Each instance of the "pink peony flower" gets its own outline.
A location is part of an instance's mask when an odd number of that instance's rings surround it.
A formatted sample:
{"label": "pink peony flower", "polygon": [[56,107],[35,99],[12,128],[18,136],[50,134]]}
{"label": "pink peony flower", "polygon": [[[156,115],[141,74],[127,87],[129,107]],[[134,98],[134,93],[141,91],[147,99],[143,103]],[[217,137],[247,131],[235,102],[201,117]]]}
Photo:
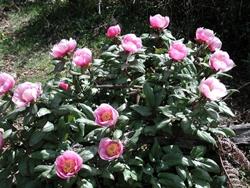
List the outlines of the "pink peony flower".
{"label": "pink peony flower", "polygon": [[73,176],[78,173],[82,166],[83,162],[82,157],[81,159],[80,155],[73,151],[68,151],[70,150],[66,151],[62,154],[56,158],[55,165],[56,172],[57,176],[63,179],[67,179]]}
{"label": "pink peony flower", "polygon": [[215,35],[213,31],[212,30],[201,27],[197,29],[196,32],[196,40],[202,43],[204,43],[208,44],[209,41],[215,37]]}
{"label": "pink peony flower", "polygon": [[15,83],[15,82],[14,78],[10,75],[6,73],[0,73],[0,96],[6,93],[14,87]]}
{"label": "pink peony flower", "polygon": [[3,134],[4,131],[1,127],[0,130],[0,149],[1,151],[4,145],[4,141]]}
{"label": "pink peony flower", "polygon": [[82,68],[86,68],[91,64],[92,60],[92,52],[87,48],[83,48],[81,49],[77,49],[74,54],[73,59],[73,64],[78,67]]}
{"label": "pink peony flower", "polygon": [[202,94],[203,95],[207,98],[211,100],[211,101],[218,100],[223,97],[227,95],[227,91],[225,85],[223,84],[217,79],[213,77],[210,77],[206,79],[204,78],[201,82],[198,89]]}
{"label": "pink peony flower", "polygon": [[224,72],[231,70],[235,65],[233,61],[230,58],[228,53],[224,51],[220,50],[216,51],[211,55],[211,56],[209,60],[209,64],[211,68],[217,71]]}
{"label": "pink peony flower", "polygon": [[113,38],[118,36],[119,34],[120,36],[121,30],[121,29],[119,25],[113,25],[115,26],[110,26],[107,31],[106,34],[107,37],[109,38]]}
{"label": "pink peony flower", "polygon": [[122,43],[122,47],[124,50],[125,51],[129,53],[135,53],[139,51],[142,47],[142,42],[141,38],[137,37],[135,36],[137,35],[132,34],[128,34],[124,36],[123,35]]}
{"label": "pink peony flower", "polygon": [[166,16],[164,17],[159,14],[157,14],[153,16],[150,16],[150,19],[149,19],[151,27],[154,29],[166,29],[164,28],[168,27],[170,20],[168,16]]}
{"label": "pink peony flower", "polygon": [[221,41],[218,37],[216,37],[212,38],[209,42],[208,40],[208,47],[210,50],[210,51],[214,52],[216,50],[220,50],[222,46],[222,42]]}
{"label": "pink peony flower", "polygon": [[180,41],[174,41],[170,46],[168,53],[170,57],[171,58],[176,61],[180,61],[184,59],[187,56],[188,52],[188,48]]}
{"label": "pink peony flower", "polygon": [[52,49],[51,55],[55,58],[61,58],[65,56],[67,54],[74,51],[76,47],[77,44],[75,40],[71,38],[69,39],[71,40],[62,39],[59,43],[54,45]]}
{"label": "pink peony flower", "polygon": [[116,123],[118,119],[119,115],[117,111],[111,106],[108,104],[103,103],[94,111],[95,121],[98,125],[105,127],[107,127],[114,126]]}
{"label": "pink peony flower", "polygon": [[63,81],[60,81],[59,84],[59,88],[65,91],[67,91],[69,88],[69,84]]}
{"label": "pink peony flower", "polygon": [[30,105],[30,103],[36,101],[38,98],[42,93],[41,83],[37,83],[25,82],[26,83],[19,84],[14,92],[14,96],[13,94],[12,100],[16,105],[19,109],[19,107],[24,107]]}
{"label": "pink peony flower", "polygon": [[120,140],[112,140],[108,138],[104,138],[100,140],[99,147],[98,152],[101,159],[106,160],[113,160],[119,158],[123,153],[124,147]]}

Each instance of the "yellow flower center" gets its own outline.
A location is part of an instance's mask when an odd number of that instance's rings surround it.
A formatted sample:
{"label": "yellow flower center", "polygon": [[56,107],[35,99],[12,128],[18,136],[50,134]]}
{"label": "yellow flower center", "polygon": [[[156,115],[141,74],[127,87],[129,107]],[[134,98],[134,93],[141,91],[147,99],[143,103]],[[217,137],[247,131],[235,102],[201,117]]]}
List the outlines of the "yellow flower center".
{"label": "yellow flower center", "polygon": [[107,121],[112,120],[112,112],[104,112],[101,116],[101,120],[103,121]]}
{"label": "yellow flower center", "polygon": [[66,173],[70,173],[74,172],[75,162],[73,160],[69,159],[65,161],[63,167],[63,171]]}
{"label": "yellow flower center", "polygon": [[106,151],[107,155],[111,157],[116,155],[119,154],[120,150],[120,147],[118,143],[112,142],[114,143],[109,144],[106,149]]}

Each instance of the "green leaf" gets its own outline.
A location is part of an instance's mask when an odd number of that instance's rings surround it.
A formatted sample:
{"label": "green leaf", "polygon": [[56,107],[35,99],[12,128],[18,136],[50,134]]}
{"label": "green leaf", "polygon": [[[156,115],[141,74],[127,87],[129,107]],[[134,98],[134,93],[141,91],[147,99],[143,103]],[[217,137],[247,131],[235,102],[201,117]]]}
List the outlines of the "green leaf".
{"label": "green leaf", "polygon": [[80,106],[83,112],[86,116],[88,119],[93,120],[94,118],[93,111],[91,107],[86,105],[82,103],[77,104]]}
{"label": "green leaf", "polygon": [[82,180],[78,181],[79,188],[94,188],[93,184],[89,181],[86,179],[80,179]]}
{"label": "green leaf", "polygon": [[203,157],[206,151],[206,147],[204,146],[198,146],[194,147],[191,151],[190,154],[192,158],[198,158]]}
{"label": "green leaf", "polygon": [[111,52],[103,52],[101,55],[102,58],[110,58],[117,57],[120,56]]}
{"label": "green leaf", "polygon": [[197,132],[197,136],[201,139],[205,141],[214,144],[212,145],[216,145],[216,141],[211,135],[211,134],[205,131],[198,130]]}
{"label": "green leaf", "polygon": [[12,132],[12,129],[7,129],[9,130],[4,131],[3,135],[3,139],[6,139],[11,136]]}
{"label": "green leaf", "polygon": [[184,181],[177,175],[170,173],[160,173],[158,174],[159,178],[159,182],[163,185],[164,185],[169,188],[186,188]]}
{"label": "green leaf", "polygon": [[198,180],[196,179],[209,182],[213,181],[212,180],[212,179],[207,171],[204,170],[200,168],[196,168],[192,170],[191,173],[194,180]]}
{"label": "green leaf", "polygon": [[232,112],[230,108],[225,104],[227,103],[222,102],[218,103],[221,104],[219,106],[219,110],[223,113],[224,113],[232,117],[235,117],[234,113]]}
{"label": "green leaf", "polygon": [[71,114],[77,117],[85,117],[85,115],[79,110],[74,106],[72,105],[63,105],[61,106],[57,109],[53,110],[53,113],[57,115],[62,115]]}
{"label": "green leaf", "polygon": [[27,176],[29,173],[28,159],[26,158],[22,160],[18,163],[18,169],[19,171],[22,176]]}
{"label": "green leaf", "polygon": [[217,112],[214,110],[210,108],[211,109],[208,109],[206,110],[212,119],[213,118],[214,120],[218,120],[220,117],[218,113],[219,112]]}
{"label": "green leaf", "polygon": [[184,181],[186,180],[188,171],[183,167],[179,166],[177,166],[176,169],[176,171],[179,177]]}
{"label": "green leaf", "polygon": [[45,149],[40,151],[34,152],[31,154],[31,158],[45,160],[53,159],[56,158],[56,157],[58,153],[56,151],[48,149]]}
{"label": "green leaf", "polygon": [[113,136],[114,139],[118,139],[122,136],[123,132],[120,130],[118,129],[114,131]]}
{"label": "green leaf", "polygon": [[128,141],[126,145],[134,145],[138,142],[139,138],[140,134],[141,135],[143,128],[141,127],[137,129],[136,128],[135,132],[131,138],[128,138]]}
{"label": "green leaf", "polygon": [[34,170],[36,172],[50,171],[52,169],[53,165],[39,165],[35,167]]}
{"label": "green leaf", "polygon": [[218,173],[220,172],[220,168],[216,162],[211,159],[202,159],[200,160],[194,160],[192,161],[195,166],[198,167],[199,167],[207,171],[208,172]]}
{"label": "green leaf", "polygon": [[146,117],[151,115],[152,113],[150,108],[145,106],[135,105],[130,106],[131,108],[142,116]]}
{"label": "green leaf", "polygon": [[84,177],[88,177],[87,176],[91,177],[96,175],[100,172],[97,171],[99,170],[86,164],[84,164],[81,170],[81,174],[80,175]]}
{"label": "green leaf", "polygon": [[104,169],[101,174],[101,178],[102,177],[106,179],[115,180],[115,178],[113,174],[108,171],[109,170]]}
{"label": "green leaf", "polygon": [[100,140],[102,136],[105,132],[107,129],[108,128],[97,128],[95,129],[90,132],[84,137],[84,141],[90,143],[91,141],[91,143],[95,141]]}
{"label": "green leaf", "polygon": [[151,105],[151,107],[155,106],[155,98],[153,89],[150,85],[149,83],[145,82],[143,86],[143,92],[146,97],[146,100],[150,107]]}
{"label": "green leaf", "polygon": [[228,137],[232,137],[236,136],[235,132],[233,132],[235,131],[228,127],[220,127],[219,129],[225,133]]}
{"label": "green leaf", "polygon": [[153,175],[154,171],[153,167],[149,164],[145,164],[147,165],[143,167],[143,172],[148,175]]}
{"label": "green leaf", "polygon": [[12,120],[16,119],[18,115],[22,112],[23,112],[27,109],[24,107],[20,108],[18,108],[12,111],[5,116],[6,119],[8,120]]}
{"label": "green leaf", "polygon": [[46,134],[38,130],[37,130],[35,131],[34,131],[30,138],[29,143],[30,146],[33,146],[37,144],[44,138],[45,135]]}
{"label": "green leaf", "polygon": [[126,182],[131,179],[137,181],[138,180],[136,172],[133,170],[127,169],[126,168],[123,172],[124,179]]}
{"label": "green leaf", "polygon": [[41,117],[51,113],[52,112],[48,109],[46,108],[42,108],[38,110],[37,115],[39,117]]}
{"label": "green leaf", "polygon": [[124,170],[126,166],[126,165],[120,162],[116,163],[114,166],[110,166],[109,168],[111,172],[120,172]]}
{"label": "green leaf", "polygon": [[126,109],[127,105],[127,103],[124,103],[116,109],[118,110],[116,111],[120,112],[124,111]]}
{"label": "green leaf", "polygon": [[87,162],[89,160],[93,158],[94,158],[95,154],[96,156],[97,151],[97,147],[95,146],[86,146],[88,147],[81,148],[79,151],[79,155],[82,157],[83,161]]}
{"label": "green leaf", "polygon": [[50,132],[54,130],[54,124],[48,121],[44,126],[42,130],[42,132]]}
{"label": "green leaf", "polygon": [[132,166],[137,166],[142,167],[144,163],[143,159],[137,156],[136,155],[134,159],[129,159],[128,164]]}
{"label": "green leaf", "polygon": [[82,118],[77,119],[76,122],[88,125],[93,126],[97,126],[97,124],[93,121],[82,117]]}

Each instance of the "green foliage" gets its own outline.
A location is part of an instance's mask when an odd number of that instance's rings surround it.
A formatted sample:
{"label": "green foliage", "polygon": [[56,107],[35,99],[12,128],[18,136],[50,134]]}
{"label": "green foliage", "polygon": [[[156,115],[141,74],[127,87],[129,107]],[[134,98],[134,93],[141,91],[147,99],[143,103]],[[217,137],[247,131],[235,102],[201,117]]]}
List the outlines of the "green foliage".
{"label": "green foliage", "polygon": [[[18,187],[43,187],[79,187],[83,188],[100,187],[167,187],[171,188],[200,187],[212,187],[215,181],[218,187],[223,187],[225,180],[220,175],[220,168],[217,162],[216,154],[212,155],[206,151],[215,151],[217,135],[232,136],[234,132],[227,128],[218,127],[220,115],[233,115],[231,111],[223,101],[208,101],[198,92],[198,86],[201,79],[210,75],[223,76],[213,72],[207,67],[209,53],[206,48],[201,48],[196,44],[191,42],[187,44],[191,50],[187,58],[179,62],[172,61],[166,53],[171,42],[175,39],[169,31],[152,33],[143,35],[144,50],[133,54],[126,54],[118,44],[112,44],[105,46],[102,53],[94,59],[91,66],[87,69],[77,69],[70,61],[71,56],[54,62],[56,67],[59,63],[64,69],[55,69],[55,78],[51,80],[45,85],[43,94],[38,101],[25,108],[16,109],[10,101],[10,96],[3,96],[0,108],[5,109],[0,116],[0,127],[4,129],[4,137],[6,145],[0,156],[0,179],[1,185],[7,185],[10,181]],[[66,150],[73,150],[81,156],[84,162],[82,169],[76,176],[68,180],[63,181],[56,176],[54,164],[55,158]],[[97,153],[99,141],[105,137],[120,139],[125,146],[124,154],[121,158],[111,161],[103,161]],[[94,120],[93,110],[102,103],[108,103],[117,108],[119,112],[119,118],[117,124],[111,128],[98,126]],[[58,88],[58,79],[67,80],[70,85],[70,90],[64,91]]]}

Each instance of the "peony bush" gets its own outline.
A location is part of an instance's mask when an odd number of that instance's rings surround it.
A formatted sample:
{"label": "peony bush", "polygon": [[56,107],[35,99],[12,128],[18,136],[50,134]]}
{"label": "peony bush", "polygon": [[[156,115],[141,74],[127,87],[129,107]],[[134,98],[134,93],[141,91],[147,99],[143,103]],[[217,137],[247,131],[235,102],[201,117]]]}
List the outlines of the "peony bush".
{"label": "peony bush", "polygon": [[101,54],[97,56],[95,52],[85,47],[80,47],[74,39],[64,39],[53,46],[51,53],[55,76],[42,87],[40,83],[25,82],[16,84],[13,76],[6,73],[0,73],[0,93],[1,97],[0,110],[0,177],[1,187],[23,187],[27,188],[52,187],[77,187],[82,188],[105,187],[152,187],[157,188],[214,187],[226,187],[226,179],[221,170],[217,150],[217,137],[228,137],[234,134],[229,128],[219,126],[221,117],[234,115],[222,99],[230,92],[221,80],[225,76],[230,76],[225,73],[235,66],[227,53],[221,50],[221,43],[212,30],[201,28],[197,29],[194,42],[175,38],[167,28],[170,22],[168,17],[157,14],[149,18],[149,25],[152,29],[150,33],[143,33],[140,37],[132,33],[123,35],[119,24],[108,28],[106,34],[108,41]]}

